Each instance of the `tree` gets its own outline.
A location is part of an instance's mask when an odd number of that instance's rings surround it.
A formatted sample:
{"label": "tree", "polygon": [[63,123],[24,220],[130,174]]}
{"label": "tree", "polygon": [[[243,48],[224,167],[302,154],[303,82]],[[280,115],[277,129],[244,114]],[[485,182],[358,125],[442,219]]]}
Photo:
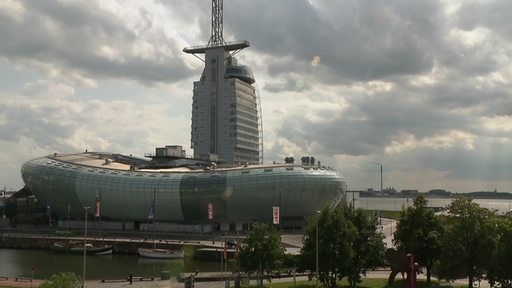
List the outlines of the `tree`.
{"label": "tree", "polygon": [[439,270],[439,276],[444,279],[453,280],[462,277],[468,277],[468,287],[471,288],[474,281],[482,279],[485,272],[488,267],[494,247],[496,216],[494,212],[480,207],[479,205],[468,198],[459,198],[452,201],[447,207],[447,215],[442,218],[442,223],[444,230],[441,240],[441,250]]}
{"label": "tree", "polygon": [[492,257],[491,265],[487,274],[487,278],[492,287],[496,284],[503,288],[512,288],[512,265],[510,265],[510,259],[512,259],[512,215],[511,215],[499,221],[497,226],[496,247]]}
{"label": "tree", "polygon": [[414,198],[412,207],[409,207],[401,212],[400,216],[394,236],[394,242],[398,249],[412,254],[420,266],[426,268],[427,284],[430,285],[431,281],[432,268],[435,262],[440,256],[440,243],[442,232],[442,226],[439,218],[434,214],[433,210],[427,207],[428,201],[422,193]]}
{"label": "tree", "polygon": [[80,278],[75,274],[71,272],[60,272],[62,273],[52,275],[49,280],[49,281],[44,282],[41,286],[38,287],[45,288],[78,288],[82,286],[82,283]]}
{"label": "tree", "polygon": [[351,246],[353,250],[353,256],[348,267],[349,268],[346,274],[350,287],[354,287],[362,281],[361,275],[366,275],[367,271],[372,270],[382,266],[384,257],[385,248],[383,240],[384,240],[384,236],[378,229],[378,218],[369,216],[364,210],[360,209],[355,210],[345,208],[348,212],[347,214],[349,219],[356,229],[357,232]]}
{"label": "tree", "polygon": [[[356,232],[354,227],[347,219],[344,214],[345,211],[340,209],[331,209],[326,207],[319,214],[310,219],[305,229],[305,236],[299,260],[299,266],[301,270],[309,270],[311,275],[313,275],[327,287],[335,287],[337,279],[342,277],[342,271],[348,270],[348,260],[352,251],[350,244],[352,242],[350,238],[354,236]],[[316,275],[316,256],[318,252],[318,275]],[[318,246],[317,243],[317,235],[318,237]]]}
{"label": "tree", "polygon": [[361,210],[353,210],[346,205],[342,205],[336,208],[324,208],[318,216],[311,218],[306,227],[304,241],[299,260],[300,270],[309,270],[312,274],[316,270],[317,226],[318,228],[318,244],[319,272],[318,279],[325,287],[336,287],[336,280],[347,277],[352,288],[361,280],[360,275],[382,263],[384,248],[382,234],[377,233],[377,224],[376,219],[371,219]]}
{"label": "tree", "polygon": [[[253,226],[251,231],[241,244],[238,256],[239,263],[241,270],[247,272],[258,271],[259,278],[260,277],[266,273],[268,279],[270,279],[271,273],[277,269],[281,268],[284,258],[284,249],[281,245],[281,238],[277,230],[272,226],[262,223],[256,223]],[[262,281],[261,278],[259,280],[259,285],[262,286]]]}

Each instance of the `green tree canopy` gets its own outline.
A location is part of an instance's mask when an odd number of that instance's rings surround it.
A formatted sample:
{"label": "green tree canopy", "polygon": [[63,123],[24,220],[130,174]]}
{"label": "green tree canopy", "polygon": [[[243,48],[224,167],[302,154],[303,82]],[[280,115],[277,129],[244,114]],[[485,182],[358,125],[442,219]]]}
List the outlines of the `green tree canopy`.
{"label": "green tree canopy", "polygon": [[491,264],[487,276],[492,288],[496,284],[503,288],[512,288],[512,265],[510,265],[512,257],[512,215],[509,216],[500,220],[497,225],[496,246],[492,258]]}
{"label": "green tree canopy", "polygon": [[[352,251],[350,244],[355,236],[356,232],[355,228],[348,220],[343,209],[336,209],[324,208],[319,215],[310,219],[305,229],[305,236],[299,264],[301,269],[308,270],[313,274],[316,274],[316,266],[318,263],[318,275],[314,276],[327,287],[335,287],[337,279],[343,277],[342,273],[348,271],[349,260],[352,256]],[[316,263],[316,258],[317,252],[319,261]],[[317,243],[317,235],[318,237],[318,246]]]}
{"label": "green tree canopy", "polygon": [[[239,264],[242,271],[249,272],[257,271],[260,276],[266,274],[268,276],[274,271],[281,268],[284,258],[285,251],[281,244],[281,237],[277,230],[272,226],[262,223],[256,223],[253,226],[251,231],[241,244],[238,256]],[[261,280],[260,281],[260,285],[262,285]]]}
{"label": "green tree canopy", "polygon": [[426,268],[427,282],[429,285],[431,281],[432,268],[435,262],[440,256],[440,243],[442,232],[442,226],[440,220],[428,206],[428,201],[422,193],[414,198],[412,207],[409,207],[401,212],[394,235],[394,242],[398,249],[413,254],[415,260],[420,266]]}
{"label": "green tree canopy", "polygon": [[[301,270],[309,270],[312,274],[316,273],[316,256],[318,252],[318,279],[325,287],[336,287],[336,280],[346,277],[353,287],[361,280],[360,275],[382,263],[384,250],[383,237],[377,230],[377,222],[361,210],[354,210],[345,205],[334,208],[325,208],[315,217],[311,218],[305,229],[305,236],[299,263]],[[318,233],[318,244],[317,241],[317,231]]]}
{"label": "green tree canopy", "polygon": [[362,280],[361,275],[365,276],[367,271],[372,270],[383,265],[385,248],[384,243],[384,236],[378,228],[378,218],[369,216],[363,209],[348,209],[348,219],[354,226],[357,232],[352,243],[353,256],[350,262],[346,276],[351,287],[356,287]]}
{"label": "green tree canopy", "polygon": [[494,250],[496,230],[496,216],[494,212],[481,207],[471,199],[467,198],[459,198],[452,201],[447,207],[447,215],[441,218],[443,223],[444,231],[441,241],[441,251],[439,271],[440,278],[451,280],[463,277],[468,277],[468,287],[471,288],[474,281],[482,279],[489,265],[490,260]]}

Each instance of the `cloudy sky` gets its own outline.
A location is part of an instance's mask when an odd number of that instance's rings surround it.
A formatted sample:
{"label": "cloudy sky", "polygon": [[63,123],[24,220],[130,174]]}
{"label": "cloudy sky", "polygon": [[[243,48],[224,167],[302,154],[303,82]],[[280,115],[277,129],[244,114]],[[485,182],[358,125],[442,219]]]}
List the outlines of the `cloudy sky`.
{"label": "cloudy sky", "polygon": [[[252,67],[261,98],[263,117],[265,162],[282,161],[287,156],[312,156],[343,173],[350,189],[380,188],[380,162],[383,167],[383,186],[424,191],[437,188],[458,192],[489,190],[512,191],[512,15],[510,0],[373,1],[369,0],[274,0],[270,1],[226,0],[224,4],[224,37],[225,41],[248,40],[252,46],[237,54],[239,62]],[[142,1],[88,0],[48,0],[42,1],[2,0],[0,4],[0,186],[14,191],[23,187],[19,169],[26,160],[55,152],[106,151],[141,156],[167,144],[182,145],[191,156],[190,139],[192,82],[199,79],[203,62],[181,50],[185,47],[206,44],[210,36],[211,0]]]}

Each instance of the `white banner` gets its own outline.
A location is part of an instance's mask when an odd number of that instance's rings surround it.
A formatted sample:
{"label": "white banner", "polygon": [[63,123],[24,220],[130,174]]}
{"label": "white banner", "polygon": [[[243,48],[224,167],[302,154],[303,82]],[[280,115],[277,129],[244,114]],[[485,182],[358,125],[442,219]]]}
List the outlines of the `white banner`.
{"label": "white banner", "polygon": [[213,214],[214,216],[213,212],[214,214],[213,209],[213,205],[214,204],[210,203],[208,205],[208,218],[209,220],[213,220]]}

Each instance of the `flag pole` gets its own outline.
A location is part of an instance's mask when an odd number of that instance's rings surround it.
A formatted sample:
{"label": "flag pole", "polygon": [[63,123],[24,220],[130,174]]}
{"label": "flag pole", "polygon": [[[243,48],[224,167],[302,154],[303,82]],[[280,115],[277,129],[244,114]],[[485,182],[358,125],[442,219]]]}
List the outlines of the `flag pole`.
{"label": "flag pole", "polygon": [[155,215],[156,205],[155,201],[156,197],[156,188],[154,188],[153,194],[152,211],[152,219],[153,239],[153,249],[154,251],[156,247],[155,238]]}

